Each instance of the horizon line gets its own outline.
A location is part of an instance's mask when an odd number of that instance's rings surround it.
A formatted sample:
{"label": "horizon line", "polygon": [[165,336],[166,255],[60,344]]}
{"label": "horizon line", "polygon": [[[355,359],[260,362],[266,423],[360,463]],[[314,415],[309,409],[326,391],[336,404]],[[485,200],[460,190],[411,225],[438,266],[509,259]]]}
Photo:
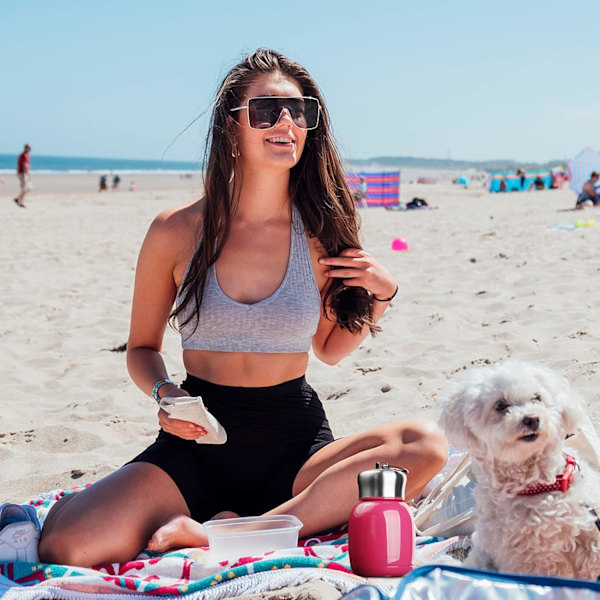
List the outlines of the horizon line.
{"label": "horizon line", "polygon": [[[555,164],[566,164],[570,159],[565,158],[542,161],[530,160],[520,160],[509,158],[465,159],[434,157],[426,157],[410,155],[380,155],[365,158],[355,157],[342,157],[342,160],[351,163],[356,162],[360,163],[380,161],[412,161],[435,162],[450,164],[463,164],[482,165],[496,162],[504,164],[536,164],[540,165]],[[34,157],[45,158],[89,159],[94,160],[108,160],[112,161],[116,160],[142,162],[152,161],[158,163],[181,163],[202,165],[201,159],[174,159],[152,158],[126,157],[91,156],[81,155],[49,154],[34,154]],[[0,156],[18,157],[20,153],[10,152],[0,152]]]}

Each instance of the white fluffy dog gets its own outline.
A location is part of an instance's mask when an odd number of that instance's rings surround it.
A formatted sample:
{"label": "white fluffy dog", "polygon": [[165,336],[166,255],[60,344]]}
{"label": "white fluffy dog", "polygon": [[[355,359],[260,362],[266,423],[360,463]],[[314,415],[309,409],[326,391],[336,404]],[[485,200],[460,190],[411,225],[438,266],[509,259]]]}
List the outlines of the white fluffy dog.
{"label": "white fluffy dog", "polygon": [[453,385],[441,402],[440,423],[452,445],[471,454],[473,472],[477,482],[475,494],[477,517],[471,550],[465,564],[472,567],[519,573],[548,575],[595,580],[600,576],[600,508],[600,475],[565,444],[565,437],[575,432],[583,409],[578,396],[571,391],[567,380],[548,368],[512,360],[499,364],[470,370],[463,380]]}

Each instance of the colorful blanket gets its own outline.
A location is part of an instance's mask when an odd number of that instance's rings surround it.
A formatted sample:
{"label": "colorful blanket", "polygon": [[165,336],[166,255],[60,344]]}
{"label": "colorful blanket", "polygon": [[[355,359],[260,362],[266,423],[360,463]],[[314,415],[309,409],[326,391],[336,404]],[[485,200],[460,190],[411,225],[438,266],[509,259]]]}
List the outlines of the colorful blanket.
{"label": "colorful blanket", "polygon": [[[93,568],[87,568],[41,563],[0,563],[0,599],[5,600],[32,600],[40,598],[133,598],[151,595],[165,598],[182,597],[189,599],[215,600],[276,589],[317,579],[324,580],[345,593],[368,581],[352,573],[349,560],[346,527],[299,542],[299,547],[270,552],[257,556],[232,557],[230,561],[211,562],[209,548],[189,548],[158,555],[146,550],[131,562],[100,565]],[[463,543],[461,539],[418,538],[417,564],[425,564],[435,561],[436,557]],[[44,494],[32,501],[42,523],[52,504],[66,492],[60,490]],[[400,579],[377,579],[375,583],[384,595],[392,597]]]}

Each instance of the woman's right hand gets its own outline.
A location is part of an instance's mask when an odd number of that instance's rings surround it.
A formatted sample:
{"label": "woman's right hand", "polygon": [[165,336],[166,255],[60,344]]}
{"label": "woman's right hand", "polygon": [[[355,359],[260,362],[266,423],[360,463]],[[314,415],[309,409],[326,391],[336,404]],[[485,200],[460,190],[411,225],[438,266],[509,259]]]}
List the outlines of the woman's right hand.
{"label": "woman's right hand", "polygon": [[[158,416],[159,426],[166,432],[186,440],[194,440],[203,435],[207,435],[207,431],[202,427],[191,422],[178,419],[171,418],[167,412],[159,407]],[[189,393],[174,384],[168,383],[161,387],[159,396],[163,397],[189,397]]]}
{"label": "woman's right hand", "polygon": [[161,407],[158,412],[158,419],[160,427],[166,432],[186,440],[194,440],[202,436],[207,434],[206,429],[191,422],[172,418]]}

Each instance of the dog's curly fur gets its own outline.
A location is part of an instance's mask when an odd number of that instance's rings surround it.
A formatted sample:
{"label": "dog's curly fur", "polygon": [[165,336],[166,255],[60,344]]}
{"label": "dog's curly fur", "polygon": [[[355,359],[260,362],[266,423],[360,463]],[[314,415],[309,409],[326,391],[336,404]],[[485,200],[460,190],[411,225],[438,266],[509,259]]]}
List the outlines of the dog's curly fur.
{"label": "dog's curly fur", "polygon": [[600,474],[568,448],[568,453],[576,458],[578,465],[572,485],[566,492],[554,491],[524,497],[517,494],[535,482],[554,484],[557,475],[563,472],[566,464],[563,452],[565,437],[575,432],[583,409],[580,399],[571,389],[567,380],[548,368],[514,360],[470,370],[462,381],[452,384],[440,404],[440,423],[452,445],[470,453],[477,484],[475,494],[477,513],[476,529],[466,564],[474,567],[518,573],[547,575],[596,580],[600,575],[600,532],[595,522],[597,518],[589,509],[600,506]]}

